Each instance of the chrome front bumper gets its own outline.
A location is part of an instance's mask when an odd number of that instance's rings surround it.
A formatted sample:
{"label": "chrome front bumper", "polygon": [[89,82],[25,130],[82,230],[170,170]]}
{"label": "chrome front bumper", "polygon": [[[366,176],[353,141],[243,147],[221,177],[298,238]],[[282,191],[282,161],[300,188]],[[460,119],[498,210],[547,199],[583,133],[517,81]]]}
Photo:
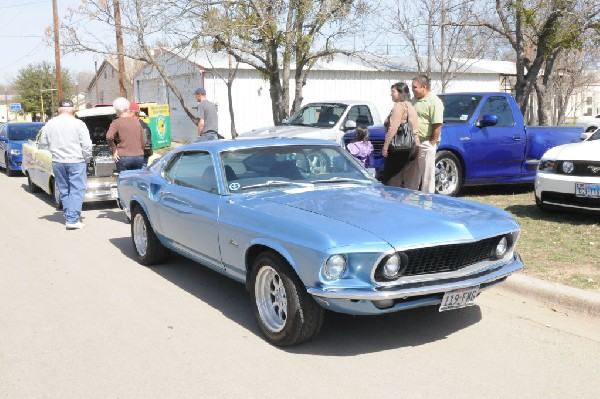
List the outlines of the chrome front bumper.
{"label": "chrome front bumper", "polygon": [[339,299],[355,301],[378,301],[403,299],[420,296],[425,296],[435,294],[440,294],[458,289],[470,287],[479,286],[483,289],[497,281],[505,278],[523,268],[523,264],[519,255],[515,253],[512,259],[507,263],[499,267],[486,270],[480,270],[472,275],[451,279],[435,281],[431,281],[425,284],[413,283],[386,288],[385,290],[375,290],[370,291],[357,289],[346,289],[324,290],[313,288],[308,288],[307,292],[317,298],[332,299]]}
{"label": "chrome front bumper", "polygon": [[116,190],[117,184],[116,177],[98,178],[88,177],[88,178],[84,202],[93,202],[106,201],[117,200],[118,198],[113,195],[113,189]]}

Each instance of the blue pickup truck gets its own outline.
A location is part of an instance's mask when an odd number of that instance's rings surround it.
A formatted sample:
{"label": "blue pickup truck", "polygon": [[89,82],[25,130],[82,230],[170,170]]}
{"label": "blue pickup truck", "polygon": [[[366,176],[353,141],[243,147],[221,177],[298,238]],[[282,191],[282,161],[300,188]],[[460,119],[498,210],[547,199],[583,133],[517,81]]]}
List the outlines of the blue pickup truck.
{"label": "blue pickup truck", "polygon": [[[445,106],[442,134],[436,157],[436,192],[448,195],[456,195],[463,186],[474,185],[520,183],[534,182],[538,163],[544,153],[551,147],[568,143],[579,142],[583,127],[537,127],[525,126],[523,117],[514,98],[508,93],[496,92],[451,93],[439,95]],[[383,158],[381,154],[385,133],[383,125],[369,127],[370,138],[375,148],[376,168],[380,171],[383,167]],[[344,143],[351,142],[354,131],[345,134]]]}

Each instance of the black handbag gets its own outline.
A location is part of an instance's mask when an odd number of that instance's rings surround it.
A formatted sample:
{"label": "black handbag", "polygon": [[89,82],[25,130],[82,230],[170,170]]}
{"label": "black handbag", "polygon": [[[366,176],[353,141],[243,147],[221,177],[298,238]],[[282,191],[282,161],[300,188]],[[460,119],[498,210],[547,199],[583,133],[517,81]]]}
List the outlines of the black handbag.
{"label": "black handbag", "polygon": [[401,124],[398,129],[396,135],[392,139],[389,146],[389,151],[391,152],[406,151],[414,149],[416,145],[416,143],[412,126],[408,121],[408,114],[407,116],[407,121]]}

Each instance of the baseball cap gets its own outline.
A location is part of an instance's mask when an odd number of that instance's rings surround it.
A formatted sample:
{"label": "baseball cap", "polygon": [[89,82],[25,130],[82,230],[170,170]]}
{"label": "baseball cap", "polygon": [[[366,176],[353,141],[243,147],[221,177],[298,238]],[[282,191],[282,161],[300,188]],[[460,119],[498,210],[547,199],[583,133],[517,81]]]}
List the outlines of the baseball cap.
{"label": "baseball cap", "polygon": [[130,102],[129,106],[129,110],[134,111],[139,111],[140,109],[139,105],[135,102]]}
{"label": "baseball cap", "polygon": [[61,99],[59,102],[59,108],[73,108],[73,101],[69,99]]}
{"label": "baseball cap", "polygon": [[195,90],[195,94],[198,95],[198,94],[201,95],[206,95],[206,90],[203,88],[199,88]]}

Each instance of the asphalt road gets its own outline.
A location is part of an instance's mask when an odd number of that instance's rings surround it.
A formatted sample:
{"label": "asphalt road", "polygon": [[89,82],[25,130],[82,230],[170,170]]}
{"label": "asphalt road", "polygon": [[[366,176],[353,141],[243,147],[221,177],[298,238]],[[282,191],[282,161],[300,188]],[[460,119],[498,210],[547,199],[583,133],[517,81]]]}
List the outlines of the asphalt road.
{"label": "asphalt road", "polygon": [[306,344],[286,350],[265,343],[255,322],[243,286],[176,255],[168,264],[146,269],[134,261],[129,227],[121,210],[107,205],[84,208],[85,230],[65,231],[61,212],[57,212],[46,195],[27,193],[25,177],[9,178],[2,174],[0,180],[0,398],[433,398],[600,398],[600,320],[549,308],[534,300],[495,287],[479,296],[477,307],[440,313],[434,307],[376,317],[358,317],[330,314],[319,337]]}

